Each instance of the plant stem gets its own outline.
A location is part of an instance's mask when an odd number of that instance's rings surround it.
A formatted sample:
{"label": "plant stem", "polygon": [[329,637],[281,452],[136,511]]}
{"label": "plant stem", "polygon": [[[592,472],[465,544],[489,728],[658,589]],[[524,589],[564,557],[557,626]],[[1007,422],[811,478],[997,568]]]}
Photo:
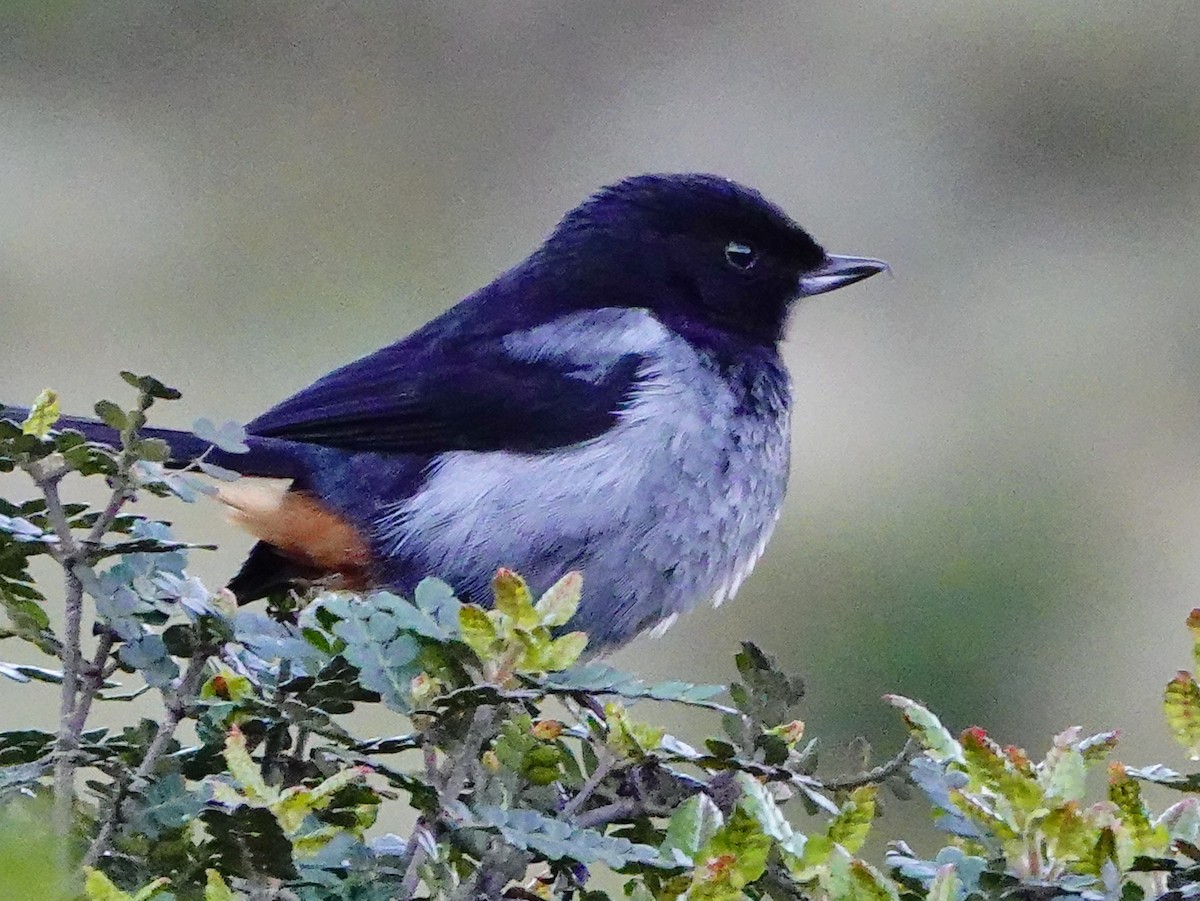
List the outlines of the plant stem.
{"label": "plant stem", "polygon": [[[433,840],[422,816],[416,823],[406,846],[405,855],[407,862],[399,893],[399,897],[406,900],[412,898],[420,882],[420,869],[428,855],[426,849],[427,842]],[[424,835],[426,841],[421,840]]]}
{"label": "plant stem", "polygon": [[64,571],[65,592],[64,637],[60,655],[63,674],[60,697],[59,726],[55,746],[54,785],[54,822],[56,831],[61,835],[68,835],[73,825],[75,758],[78,735],[72,731],[82,657],[80,649],[83,597],[82,582],[74,569],[82,559],[57,487],[68,470],[62,465],[51,465],[49,461],[37,461],[27,467],[27,471],[42,493],[46,503],[46,516],[59,542],[53,556]]}
{"label": "plant stem", "polygon": [[842,791],[849,790],[869,784],[882,782],[901,769],[908,760],[917,747],[917,742],[911,737],[897,755],[879,766],[856,775],[843,777],[831,780],[821,780],[822,787],[831,791]]}
{"label": "plant stem", "polygon": [[605,825],[620,819],[643,815],[654,817],[671,815],[672,807],[654,804],[648,801],[631,798],[618,801],[582,812],[575,819],[575,825],[582,829]]}
{"label": "plant stem", "polygon": [[67,730],[71,737],[72,745],[77,748],[79,739],[85,727],[92,703],[110,672],[108,668],[108,659],[115,642],[115,634],[107,630],[101,634],[91,662],[83,672],[76,703]]}
{"label": "plant stem", "polygon": [[[129,783],[130,789],[137,789],[152,775],[159,759],[166,750],[186,712],[190,701],[197,695],[210,655],[207,650],[198,652],[190,659],[186,670],[176,687],[165,694],[166,715],[160,724],[139,766]],[[100,830],[88,849],[83,860],[83,866],[93,866],[108,850],[120,819],[120,797],[118,796],[109,810]]]}
{"label": "plant stem", "polygon": [[615,766],[617,759],[608,749],[604,748],[604,757],[598,763],[596,768],[577,794],[565,804],[561,813],[561,818],[565,820],[571,820],[601,784]]}

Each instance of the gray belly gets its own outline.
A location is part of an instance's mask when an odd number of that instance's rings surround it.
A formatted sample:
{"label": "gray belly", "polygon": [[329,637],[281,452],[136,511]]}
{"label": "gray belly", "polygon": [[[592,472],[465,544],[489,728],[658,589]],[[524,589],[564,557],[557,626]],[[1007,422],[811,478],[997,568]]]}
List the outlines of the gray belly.
{"label": "gray belly", "polygon": [[743,371],[733,381],[685,345],[661,360],[614,428],[593,441],[547,454],[456,452],[441,456],[419,492],[380,519],[375,540],[389,558],[407,560],[409,571],[443,578],[472,600],[487,601],[490,576],[502,565],[520,572],[538,593],[571,569],[583,573],[583,602],[572,627],[588,631],[593,649],[618,644],[647,629],[668,625],[681,613],[706,600],[719,603],[734,594],[763,551],[779,513],[788,472],[788,383],[779,364]]}

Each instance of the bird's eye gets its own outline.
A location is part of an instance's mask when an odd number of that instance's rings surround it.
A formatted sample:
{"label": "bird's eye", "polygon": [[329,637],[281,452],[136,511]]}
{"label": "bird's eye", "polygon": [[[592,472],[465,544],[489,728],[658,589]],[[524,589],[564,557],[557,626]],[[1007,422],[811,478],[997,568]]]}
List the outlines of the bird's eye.
{"label": "bird's eye", "polygon": [[752,268],[757,260],[757,252],[751,246],[735,241],[731,241],[725,247],[724,252],[725,258],[729,265],[738,270],[745,271]]}

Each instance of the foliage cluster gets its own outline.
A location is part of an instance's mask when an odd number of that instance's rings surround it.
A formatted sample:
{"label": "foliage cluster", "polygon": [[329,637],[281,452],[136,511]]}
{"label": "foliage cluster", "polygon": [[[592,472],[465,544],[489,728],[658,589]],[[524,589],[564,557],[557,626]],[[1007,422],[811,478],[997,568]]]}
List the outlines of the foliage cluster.
{"label": "foliage cluster", "polygon": [[[412,597],[321,591],[273,600],[267,611],[235,608],[186,572],[187,545],[173,539],[168,524],[129,513],[129,503],[144,492],[192,500],[232,474],[200,459],[181,469],[166,469],[167,447],[140,434],[151,406],[179,394],[151,377],[124,375],[138,393],[132,410],[101,400],[96,414],[120,433],[119,449],[90,443],[78,432],[57,429],[57,398],[46,391],[23,422],[0,421],[0,471],[23,470],[39,489],[35,501],[0,503],[0,598],[7,620],[0,637],[27,643],[54,660],[52,667],[0,662],[13,690],[34,680],[59,686],[58,729],[16,728],[0,732],[0,895],[7,898],[142,901],[149,899],[364,901],[416,898],[544,898],[721,901],[810,898],[957,901],[976,898],[1180,899],[1200,895],[1200,776],[1110,762],[1118,735],[1063,731],[1040,762],[972,727],[955,736],[918,702],[890,696],[912,737],[901,756],[856,775],[818,779],[816,746],[799,719],[804,686],[748,643],[736,656],[740,681],[727,689],[678,682],[650,685],[586,657],[586,635],[567,629],[587,583],[572,573],[538,598],[515,572],[496,573],[491,607],[463,603],[441,582],[426,580]],[[884,788],[904,796],[915,786],[934,814],[946,846],[927,856],[896,840],[878,865],[860,857]],[[1194,758],[1200,751],[1200,686],[1182,672],[1165,690],[1167,723]],[[653,701],[710,710],[718,734],[694,748],[654,725]],[[161,696],[163,714],[115,730],[89,727],[95,703],[119,703],[150,691]],[[109,500],[97,509],[63,500],[63,479],[70,474],[108,480]],[[346,714],[371,706],[385,709],[398,728],[380,737],[353,734]],[[383,805],[406,807],[416,821],[405,836],[384,833],[375,826]],[[197,423],[197,433],[230,453],[245,447],[237,427]],[[1154,816],[1141,796],[1145,781],[1178,790],[1183,799]],[[30,570],[37,557],[56,563],[64,586],[51,601]],[[1106,764],[1106,796],[1089,803],[1087,773]],[[1200,616],[1190,620],[1200,660]]]}

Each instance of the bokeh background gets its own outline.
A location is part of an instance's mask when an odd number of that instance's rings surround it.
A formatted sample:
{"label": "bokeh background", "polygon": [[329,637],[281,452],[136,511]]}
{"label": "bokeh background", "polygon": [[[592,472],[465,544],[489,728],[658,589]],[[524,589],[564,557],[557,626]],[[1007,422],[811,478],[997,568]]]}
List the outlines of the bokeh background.
{"label": "bokeh background", "polygon": [[[956,729],[975,723],[1038,754],[1061,727],[1123,728],[1122,760],[1184,765],[1157,714],[1162,685],[1191,659],[1183,618],[1200,600],[1200,10],[1194,0],[811,2],[321,2],[7,0],[0,9],[0,390],[5,401],[27,402],[50,384],[80,413],[100,397],[126,398],[117,370],[151,372],[186,393],[159,421],[184,427],[199,416],[245,420],[330,369],[406,333],[526,254],[566,210],[600,184],[643,170],[707,170],[747,181],[787,208],[832,250],[888,258],[896,273],[802,305],[785,348],[796,387],[794,472],[787,507],[767,556],[734,602],[689,616],[660,640],[640,639],[616,661],[649,677],[729,681],[738,640],[749,638],[809,676],[808,728],[834,748],[860,733],[885,752],[899,747],[902,729],[879,695],[892,691],[924,698]],[[220,542],[220,553],[194,556],[194,571],[219,585],[249,544],[211,505],[149,509],[175,520],[183,537]],[[8,724],[54,714],[39,689],[0,685],[0,716]]]}

